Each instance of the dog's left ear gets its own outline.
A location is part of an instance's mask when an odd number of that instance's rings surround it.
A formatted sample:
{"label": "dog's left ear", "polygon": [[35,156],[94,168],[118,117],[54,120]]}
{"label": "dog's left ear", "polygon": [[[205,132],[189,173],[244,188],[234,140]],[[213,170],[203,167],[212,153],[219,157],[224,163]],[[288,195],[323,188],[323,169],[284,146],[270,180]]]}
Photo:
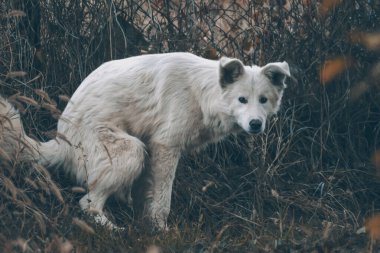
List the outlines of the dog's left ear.
{"label": "dog's left ear", "polygon": [[269,78],[273,85],[280,88],[286,88],[286,86],[285,81],[286,77],[291,77],[288,63],[284,61],[285,62],[278,62],[270,63],[266,65],[262,68],[262,73]]}
{"label": "dog's left ear", "polygon": [[231,84],[240,79],[244,73],[244,67],[243,63],[239,60],[237,59],[233,59],[225,57],[220,58],[220,68],[219,72],[220,76],[220,83],[222,87],[223,88],[224,88],[230,84]]}

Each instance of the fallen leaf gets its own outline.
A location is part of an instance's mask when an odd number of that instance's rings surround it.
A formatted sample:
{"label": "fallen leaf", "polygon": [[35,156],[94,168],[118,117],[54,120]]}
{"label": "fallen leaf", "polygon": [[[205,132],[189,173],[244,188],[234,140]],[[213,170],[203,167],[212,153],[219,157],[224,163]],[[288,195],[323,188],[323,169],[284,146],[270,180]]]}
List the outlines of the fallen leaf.
{"label": "fallen leaf", "polygon": [[365,223],[365,227],[367,232],[371,238],[376,240],[380,239],[380,214],[375,214],[375,215],[367,219]]}
{"label": "fallen leaf", "polygon": [[372,162],[375,167],[377,170],[377,174],[380,175],[380,150],[376,150],[372,157]]}
{"label": "fallen leaf", "polygon": [[341,73],[346,69],[351,66],[351,62],[350,58],[344,57],[339,57],[329,60],[327,60],[323,65],[320,71],[320,81],[324,84],[330,81],[336,76]]}

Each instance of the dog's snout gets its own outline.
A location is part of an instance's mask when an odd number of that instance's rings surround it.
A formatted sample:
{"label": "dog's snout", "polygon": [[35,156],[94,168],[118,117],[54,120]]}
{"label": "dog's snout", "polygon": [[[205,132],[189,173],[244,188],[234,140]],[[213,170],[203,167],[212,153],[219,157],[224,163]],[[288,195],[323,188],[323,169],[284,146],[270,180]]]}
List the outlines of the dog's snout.
{"label": "dog's snout", "polygon": [[258,133],[261,132],[262,122],[263,121],[256,119],[254,119],[249,122],[250,130],[250,131],[254,133]]}

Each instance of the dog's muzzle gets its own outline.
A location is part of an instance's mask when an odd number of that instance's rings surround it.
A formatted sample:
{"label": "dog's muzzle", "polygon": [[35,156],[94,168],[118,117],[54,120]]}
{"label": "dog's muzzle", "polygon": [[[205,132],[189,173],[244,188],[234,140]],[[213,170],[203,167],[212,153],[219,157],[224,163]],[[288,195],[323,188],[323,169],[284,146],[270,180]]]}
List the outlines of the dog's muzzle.
{"label": "dog's muzzle", "polygon": [[257,134],[261,132],[262,130],[262,121],[257,119],[254,119],[250,121],[249,124],[250,129],[249,130],[250,133]]}

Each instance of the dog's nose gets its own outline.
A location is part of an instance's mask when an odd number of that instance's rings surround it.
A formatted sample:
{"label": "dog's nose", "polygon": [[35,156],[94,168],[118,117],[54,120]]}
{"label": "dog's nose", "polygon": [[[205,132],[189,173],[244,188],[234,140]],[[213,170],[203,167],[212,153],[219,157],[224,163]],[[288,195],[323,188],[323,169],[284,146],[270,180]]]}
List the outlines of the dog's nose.
{"label": "dog's nose", "polygon": [[253,133],[257,133],[261,132],[262,122],[260,121],[262,120],[254,119],[249,122],[250,130]]}

